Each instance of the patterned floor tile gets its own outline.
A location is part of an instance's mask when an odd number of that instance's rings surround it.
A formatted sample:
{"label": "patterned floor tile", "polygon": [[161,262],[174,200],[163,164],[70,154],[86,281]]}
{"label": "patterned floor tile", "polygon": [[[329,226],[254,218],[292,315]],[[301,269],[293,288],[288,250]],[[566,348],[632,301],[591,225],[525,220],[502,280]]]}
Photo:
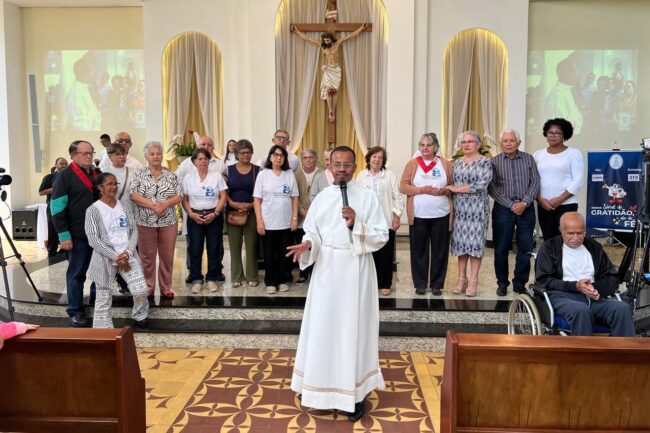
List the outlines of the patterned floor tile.
{"label": "patterned floor tile", "polygon": [[410,433],[439,431],[439,398],[437,388],[441,379],[431,375],[429,371],[437,371],[442,363],[442,355],[428,353],[380,352],[380,362],[386,385],[386,390],[371,393],[367,400],[367,413],[360,422],[353,424],[348,421],[346,414],[335,411],[319,411],[301,407],[299,399],[289,387],[295,352],[291,350],[181,350],[141,349],[139,353],[142,372],[147,388],[147,433],[195,433],[199,432],[264,433],[286,432],[297,433],[334,432],[375,433],[389,432]]}

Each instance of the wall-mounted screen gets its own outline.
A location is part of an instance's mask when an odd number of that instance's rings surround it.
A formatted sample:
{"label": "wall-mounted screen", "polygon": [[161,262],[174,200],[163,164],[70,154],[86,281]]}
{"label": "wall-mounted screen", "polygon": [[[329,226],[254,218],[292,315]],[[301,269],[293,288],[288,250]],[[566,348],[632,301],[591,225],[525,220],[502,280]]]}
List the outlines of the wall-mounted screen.
{"label": "wall-mounted screen", "polygon": [[52,132],[63,131],[108,131],[113,132],[121,130],[131,131],[145,127],[145,86],[142,50],[63,50],[46,52],[44,61],[45,109],[48,130]]}

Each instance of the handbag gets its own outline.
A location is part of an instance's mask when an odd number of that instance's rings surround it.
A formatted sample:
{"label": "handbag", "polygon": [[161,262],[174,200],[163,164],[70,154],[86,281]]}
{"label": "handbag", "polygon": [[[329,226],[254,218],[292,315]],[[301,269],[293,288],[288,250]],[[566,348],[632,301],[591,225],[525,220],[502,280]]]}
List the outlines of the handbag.
{"label": "handbag", "polygon": [[234,210],[227,212],[227,223],[231,225],[238,226],[242,226],[246,225],[249,214],[249,212],[241,212]]}
{"label": "handbag", "polygon": [[[250,211],[246,212],[240,212],[236,210],[230,210],[232,211],[227,211],[226,215],[227,223],[236,226],[242,226],[246,225],[247,221]],[[255,185],[256,175],[255,171],[253,166],[250,170],[253,170],[253,185]]]}

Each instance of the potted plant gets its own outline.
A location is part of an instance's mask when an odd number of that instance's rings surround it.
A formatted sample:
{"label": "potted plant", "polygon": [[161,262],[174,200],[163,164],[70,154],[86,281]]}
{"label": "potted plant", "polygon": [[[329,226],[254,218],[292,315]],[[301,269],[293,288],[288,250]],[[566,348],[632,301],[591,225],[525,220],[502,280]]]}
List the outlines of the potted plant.
{"label": "potted plant", "polygon": [[191,141],[187,143],[183,143],[183,135],[177,134],[171,139],[169,148],[167,152],[172,152],[177,158],[180,163],[187,158],[190,157],[196,146],[195,142]]}

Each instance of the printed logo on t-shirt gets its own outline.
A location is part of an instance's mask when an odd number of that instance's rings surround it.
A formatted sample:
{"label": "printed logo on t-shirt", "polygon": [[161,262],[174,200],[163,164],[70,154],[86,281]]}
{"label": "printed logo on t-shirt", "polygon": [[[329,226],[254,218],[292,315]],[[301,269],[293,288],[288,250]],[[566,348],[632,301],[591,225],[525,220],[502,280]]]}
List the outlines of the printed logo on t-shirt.
{"label": "printed logo on t-shirt", "polygon": [[431,172],[431,176],[434,177],[440,178],[441,177],[441,173],[440,169],[436,168],[433,168]]}
{"label": "printed logo on t-shirt", "polygon": [[205,187],[203,187],[203,189],[205,193],[205,197],[209,197],[213,198],[216,197],[216,191],[213,187],[207,186]]}
{"label": "printed logo on t-shirt", "polygon": [[115,218],[113,228],[109,231],[116,232],[122,232],[128,229],[128,223],[126,218],[125,215],[120,215],[119,217]]}
{"label": "printed logo on t-shirt", "polygon": [[288,194],[290,193],[290,189],[289,185],[285,184],[283,185],[282,186],[282,193],[284,194]]}

